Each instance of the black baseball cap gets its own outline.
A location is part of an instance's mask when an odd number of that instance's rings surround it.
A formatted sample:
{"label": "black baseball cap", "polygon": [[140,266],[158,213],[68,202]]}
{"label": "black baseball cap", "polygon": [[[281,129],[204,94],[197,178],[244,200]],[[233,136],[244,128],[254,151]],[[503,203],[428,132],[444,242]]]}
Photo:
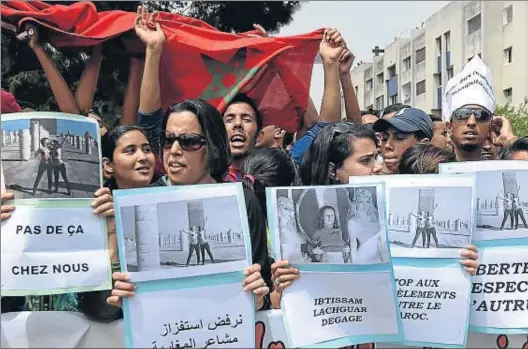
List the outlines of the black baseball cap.
{"label": "black baseball cap", "polygon": [[427,113],[419,109],[413,108],[406,108],[401,110],[391,118],[387,119],[378,119],[373,126],[375,132],[382,132],[391,127],[403,133],[414,133],[420,131],[424,133],[427,138],[432,138],[433,134],[433,125],[431,119]]}

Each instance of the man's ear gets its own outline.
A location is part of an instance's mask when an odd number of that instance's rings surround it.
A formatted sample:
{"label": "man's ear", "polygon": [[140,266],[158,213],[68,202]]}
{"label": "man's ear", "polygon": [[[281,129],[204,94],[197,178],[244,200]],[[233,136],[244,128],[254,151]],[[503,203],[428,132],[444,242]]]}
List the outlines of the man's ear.
{"label": "man's ear", "polygon": [[329,162],[328,173],[328,177],[332,180],[330,181],[335,181],[337,177],[336,168],[335,164],[333,162]]}
{"label": "man's ear", "polygon": [[107,158],[103,156],[102,160],[103,172],[103,176],[106,178],[111,178],[113,175],[115,171],[113,163]]}
{"label": "man's ear", "polygon": [[261,138],[265,135],[264,134],[263,130],[261,130],[257,133],[256,138],[256,143],[258,143],[263,139]]}
{"label": "man's ear", "polygon": [[430,139],[428,138],[424,138],[420,140],[420,143],[430,143]]}
{"label": "man's ear", "polygon": [[275,139],[279,139],[284,137],[286,132],[284,129],[278,128],[275,131],[274,139],[275,137]]}

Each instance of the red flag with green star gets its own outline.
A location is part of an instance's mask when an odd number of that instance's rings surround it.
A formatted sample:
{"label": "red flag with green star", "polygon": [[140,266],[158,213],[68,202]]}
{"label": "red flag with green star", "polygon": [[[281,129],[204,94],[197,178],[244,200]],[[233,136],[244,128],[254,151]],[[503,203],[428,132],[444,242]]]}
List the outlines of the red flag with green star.
{"label": "red flag with green star", "polygon": [[[161,26],[167,38],[162,58],[160,79],[163,108],[187,98],[200,98],[208,101],[222,111],[233,97],[239,92],[247,93],[256,102],[263,117],[265,125],[275,124],[291,132],[296,131],[308,105],[311,75],[314,61],[324,30],[318,30],[304,35],[267,38],[222,32],[201,21],[170,13],[160,13]],[[20,26],[25,21],[35,21],[50,29],[49,39],[56,47],[71,46],[90,46],[95,45],[133,29],[135,13],[120,11],[108,11],[98,12],[91,2],[79,2],[68,6],[47,4],[42,2],[3,1],[1,11],[2,21]]]}

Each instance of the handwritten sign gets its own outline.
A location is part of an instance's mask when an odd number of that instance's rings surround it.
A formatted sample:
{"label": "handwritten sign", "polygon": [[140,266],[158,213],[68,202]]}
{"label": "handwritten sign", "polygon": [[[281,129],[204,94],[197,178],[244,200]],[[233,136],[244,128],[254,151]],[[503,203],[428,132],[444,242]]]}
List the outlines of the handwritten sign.
{"label": "handwritten sign", "polygon": [[2,242],[1,246],[2,264],[2,295],[52,294],[68,292],[107,289],[111,289],[110,261],[106,244],[107,240],[105,223],[104,219],[93,214],[88,201],[87,208],[68,208],[68,218],[64,218],[64,209],[37,207],[22,204],[18,206],[9,220],[2,222]]}
{"label": "handwritten sign", "polygon": [[470,291],[468,287],[470,283],[469,278],[460,266],[455,263],[451,267],[437,268],[395,265],[394,270],[398,287],[398,298],[401,317],[403,323],[405,340],[408,344],[417,343],[433,343],[464,346],[468,327]]}
{"label": "handwritten sign", "polygon": [[503,333],[507,333],[509,329],[525,330],[528,334],[528,298],[528,246],[513,246],[495,247],[483,247],[479,248],[480,263],[477,273],[473,281],[472,293],[471,324],[476,329]]}
{"label": "handwritten sign", "polygon": [[148,292],[140,293],[129,300],[129,315],[132,320],[130,342],[132,348],[248,348],[254,346],[254,321],[253,298],[243,290],[239,283],[221,285],[186,289],[177,289],[155,292]]}

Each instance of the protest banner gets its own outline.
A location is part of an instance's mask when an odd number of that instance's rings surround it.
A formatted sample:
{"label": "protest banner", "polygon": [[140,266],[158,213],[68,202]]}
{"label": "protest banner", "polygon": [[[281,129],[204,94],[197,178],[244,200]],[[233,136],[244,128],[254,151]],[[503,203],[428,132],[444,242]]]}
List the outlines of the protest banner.
{"label": "protest banner", "polygon": [[[59,113],[32,112],[3,115],[1,120],[2,132],[2,178],[7,190],[14,193],[16,209],[10,218],[2,222],[1,247],[1,287],[3,296],[46,295],[111,289],[111,268],[107,245],[106,220],[93,214],[91,205],[94,193],[102,185],[99,127],[95,121],[81,116]],[[40,183],[43,179],[47,186],[43,190]]]}
{"label": "protest banner", "polygon": [[353,186],[349,185],[290,188],[286,187],[268,188],[266,193],[268,218],[273,252],[277,259],[287,260],[292,266],[300,270],[301,277],[283,292],[281,301],[288,347],[338,347],[370,342],[397,341],[401,339],[401,322],[397,314],[394,276],[388,250],[383,184],[375,184],[368,186]]}
{"label": "protest banner", "polygon": [[[80,313],[44,311],[36,312],[7,313],[1,315],[1,343],[4,348],[124,348],[124,325],[122,320],[106,323],[100,323],[89,320]],[[255,346],[250,347],[258,349],[286,349],[286,336],[283,323],[281,309],[267,311],[260,311],[256,313],[255,333]],[[468,338],[468,348],[508,349],[513,348],[528,349],[528,335],[494,335],[470,332]],[[357,349],[394,348],[394,344],[386,343],[365,343],[352,347]],[[400,344],[398,348],[405,348]]]}
{"label": "protest banner", "polygon": [[404,339],[403,344],[413,346],[436,347],[466,347],[470,307],[470,279],[459,263],[460,249],[465,248],[470,244],[475,220],[473,206],[475,195],[475,181],[472,175],[439,176],[435,175],[392,175],[372,177],[350,177],[350,182],[357,185],[382,181],[386,187],[388,236],[396,280],[399,309],[403,325]]}
{"label": "protest banner", "polygon": [[182,186],[119,190],[114,192],[118,241],[122,271],[130,273],[130,279],[137,285],[136,296],[124,300],[126,346],[130,348],[145,347],[153,348],[184,347],[216,348],[226,346],[232,348],[248,348],[254,345],[254,324],[255,308],[253,294],[243,291],[244,269],[251,265],[250,237],[243,189],[241,183],[228,183],[219,185]]}
{"label": "protest banner", "polygon": [[440,171],[444,173],[474,173],[476,177],[477,195],[477,225],[473,243],[479,248],[480,264],[477,274],[473,279],[472,296],[471,330],[484,333],[501,334],[528,334],[528,253],[528,228],[525,218],[528,214],[528,163],[520,161],[501,161],[482,161],[478,162],[441,164]]}

